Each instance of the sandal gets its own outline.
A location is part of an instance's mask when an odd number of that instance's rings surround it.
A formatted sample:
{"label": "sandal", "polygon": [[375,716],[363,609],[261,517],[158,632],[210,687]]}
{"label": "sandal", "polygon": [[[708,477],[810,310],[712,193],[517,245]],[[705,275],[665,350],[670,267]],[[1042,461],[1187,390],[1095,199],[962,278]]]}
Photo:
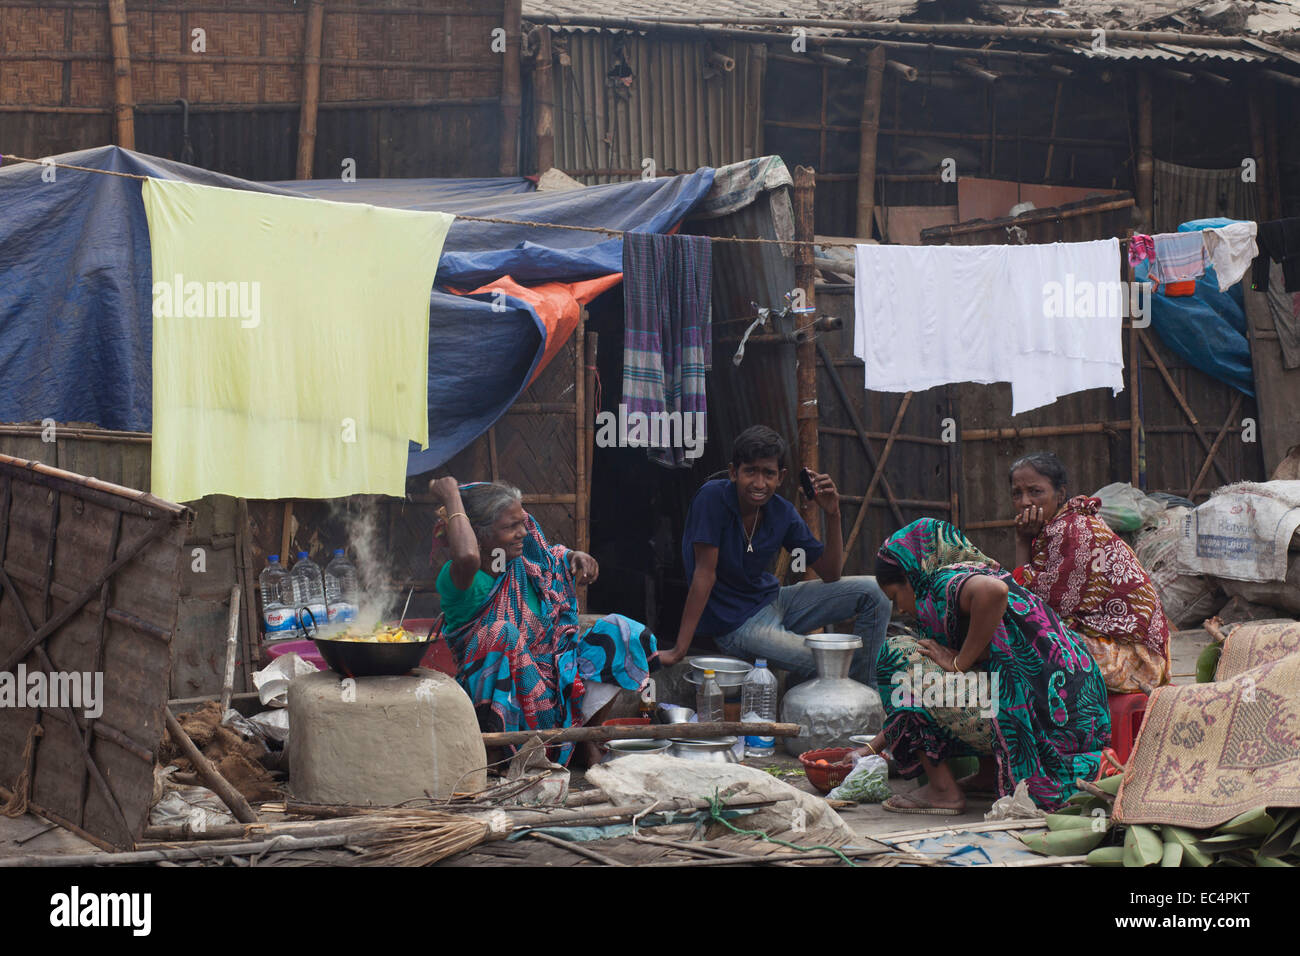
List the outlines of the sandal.
{"label": "sandal", "polygon": [[933,806],[919,803],[916,799],[907,794],[895,794],[881,804],[882,809],[891,812],[913,814],[948,815],[960,815],[966,811],[963,809]]}

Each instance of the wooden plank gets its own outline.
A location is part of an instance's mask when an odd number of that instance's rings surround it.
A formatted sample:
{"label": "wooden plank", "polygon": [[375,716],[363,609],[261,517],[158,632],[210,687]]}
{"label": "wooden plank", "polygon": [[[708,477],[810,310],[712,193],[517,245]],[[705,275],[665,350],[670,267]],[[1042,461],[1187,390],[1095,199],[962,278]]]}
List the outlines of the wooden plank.
{"label": "wooden plank", "polygon": [[1248,290],[1244,293],[1256,394],[1255,399],[1258,409],[1258,436],[1265,478],[1271,476],[1292,445],[1300,444],[1300,403],[1295,399],[1300,393],[1300,369],[1286,369],[1283,363],[1280,342],[1274,337],[1264,338],[1264,334],[1276,335],[1276,327],[1268,305],[1266,293]]}

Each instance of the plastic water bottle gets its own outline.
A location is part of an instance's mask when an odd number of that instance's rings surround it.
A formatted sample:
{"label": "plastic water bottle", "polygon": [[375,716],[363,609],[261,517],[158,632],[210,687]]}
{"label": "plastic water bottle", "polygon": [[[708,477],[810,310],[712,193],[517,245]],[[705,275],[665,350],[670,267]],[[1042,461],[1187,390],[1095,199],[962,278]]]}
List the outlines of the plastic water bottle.
{"label": "plastic water bottle", "polygon": [[310,558],[307,552],[299,552],[298,559],[291,572],[296,610],[305,606],[311,613],[311,619],[304,612],[300,625],[309,632],[311,628],[310,620],[314,618],[318,629],[327,626],[328,620],[322,573],[320,568]]}
{"label": "plastic water bottle", "polygon": [[700,723],[711,722],[724,721],[724,698],[723,693],[716,680],[715,672],[711,670],[706,670],[696,695],[696,704],[697,718]]}
{"label": "plastic water bottle", "polygon": [[273,554],[268,556],[268,565],[258,577],[263,606],[264,640],[273,641],[295,637],[298,633],[292,588],[288,573],[279,562],[279,555]]}
{"label": "plastic water bottle", "polygon": [[328,621],[330,625],[345,625],[355,620],[358,612],[359,587],[356,569],[346,557],[343,549],[335,549],[333,558],[324,570],[324,584]]}
{"label": "plastic water bottle", "polygon": [[[767,667],[765,659],[759,658],[742,685],[741,720],[747,722],[775,722],[777,718],[777,678]],[[774,753],[775,737],[745,735],[746,756],[768,756]]]}

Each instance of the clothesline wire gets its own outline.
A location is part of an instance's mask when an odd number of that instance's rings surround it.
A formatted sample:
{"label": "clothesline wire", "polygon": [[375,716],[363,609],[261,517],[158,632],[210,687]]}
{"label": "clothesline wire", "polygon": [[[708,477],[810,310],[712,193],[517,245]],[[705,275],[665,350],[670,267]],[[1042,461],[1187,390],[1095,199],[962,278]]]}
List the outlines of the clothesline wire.
{"label": "clothesline wire", "polygon": [[[628,231],[601,227],[456,214],[458,220],[498,224],[598,233],[614,238],[620,238],[627,235]],[[827,248],[854,248],[863,243],[850,241],[779,239],[736,237],[700,236],[712,242],[747,244],[771,244],[785,246],[807,246]],[[49,162],[7,154],[0,154],[0,163],[27,163],[143,181],[154,177],[69,164]],[[1130,241],[1126,238],[1119,238],[1120,245],[1125,245]]]}

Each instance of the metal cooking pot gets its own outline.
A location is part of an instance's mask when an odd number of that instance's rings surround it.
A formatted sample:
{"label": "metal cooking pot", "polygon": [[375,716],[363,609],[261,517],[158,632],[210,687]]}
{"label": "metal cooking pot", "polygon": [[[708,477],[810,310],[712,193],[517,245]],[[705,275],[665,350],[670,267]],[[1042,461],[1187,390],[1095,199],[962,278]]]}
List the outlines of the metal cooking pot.
{"label": "metal cooking pot", "polygon": [[346,677],[387,676],[403,675],[416,668],[430,645],[430,641],[391,643],[346,642],[315,637],[314,642],[326,664],[334,671]]}
{"label": "metal cooking pot", "polygon": [[712,739],[672,739],[672,755],[684,759],[724,764],[735,764],[740,762],[733,751],[738,741],[735,736]]}
{"label": "metal cooking pot", "polygon": [[646,754],[667,754],[672,745],[671,740],[643,739],[609,740],[605,745],[608,752],[600,763],[606,763],[619,758],[631,755]]}
{"label": "metal cooking pot", "polygon": [[698,686],[702,683],[705,670],[713,670],[719,687],[724,689],[740,687],[752,669],[752,665],[740,659],[720,656],[698,656],[686,658],[692,669],[684,678],[690,684]]}

